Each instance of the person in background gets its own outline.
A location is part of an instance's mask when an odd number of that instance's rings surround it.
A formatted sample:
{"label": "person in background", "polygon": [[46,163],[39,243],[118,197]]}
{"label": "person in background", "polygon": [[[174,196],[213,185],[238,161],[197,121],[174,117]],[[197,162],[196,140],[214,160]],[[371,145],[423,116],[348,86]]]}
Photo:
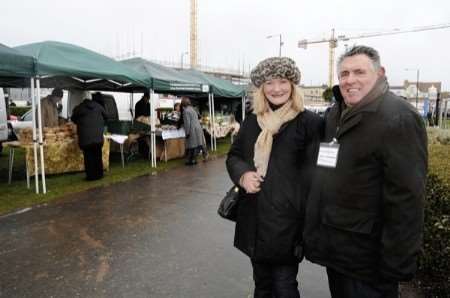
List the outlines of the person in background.
{"label": "person in background", "polygon": [[255,285],[254,298],[300,298],[297,279],[299,264],[303,258],[302,247],[302,236],[305,200],[308,194],[320,139],[322,119],[311,111],[305,110],[299,87],[300,79],[300,72],[293,60],[287,57],[272,57],[262,61],[251,71],[251,79],[256,88],[253,101],[253,112],[246,117],[230,149],[226,162],[227,169],[231,179],[240,189],[240,198],[237,208],[237,216],[234,240],[234,245],[250,258],[253,269],[253,277]]}
{"label": "person in background", "polygon": [[181,119],[181,104],[178,102],[174,104],[174,110],[167,114],[166,119],[172,124],[179,127],[182,125],[179,123]]}
{"label": "person in background", "polygon": [[150,96],[149,92],[145,92],[142,97],[135,105],[135,113],[134,118],[136,119],[140,117],[140,116],[149,117],[150,117],[150,101],[149,103]]}
{"label": "person in background", "polygon": [[63,95],[63,90],[59,88],[53,89],[51,94],[41,99],[42,126],[43,127],[57,127],[59,124],[58,107],[58,103],[60,103],[62,99]]}
{"label": "person in background", "polygon": [[105,109],[98,103],[92,100],[89,92],[85,92],[84,97],[84,101],[75,108],[72,114],[71,120],[77,125],[77,130],[79,147],[83,152],[86,176],[86,180],[97,180],[103,178],[103,168],[102,155],[103,137],[106,115]]}
{"label": "person in background", "polygon": [[324,141],[321,145],[317,162],[317,170],[308,200],[304,236],[306,258],[327,268],[330,291],[333,298],[398,298],[398,282],[412,279],[417,267],[416,259],[421,249],[426,178],[427,174],[427,136],[423,121],[420,116],[410,104],[389,91],[388,83],[377,50],[366,46],[354,46],[346,51],[338,61],[339,88],[334,88],[336,102],[327,113]]}
{"label": "person in background", "polygon": [[205,139],[201,125],[197,113],[192,106],[188,97],[183,97],[181,103],[182,114],[183,122],[183,126],[185,131],[186,137],[185,148],[186,146],[186,165],[193,165],[197,164],[196,157],[201,149],[202,150],[203,146],[205,143]]}

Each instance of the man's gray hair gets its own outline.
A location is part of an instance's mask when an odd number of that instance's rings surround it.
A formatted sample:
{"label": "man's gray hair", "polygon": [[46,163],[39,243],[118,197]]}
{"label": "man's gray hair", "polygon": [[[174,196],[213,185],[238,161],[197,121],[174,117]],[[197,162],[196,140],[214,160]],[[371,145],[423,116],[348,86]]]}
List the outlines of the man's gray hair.
{"label": "man's gray hair", "polygon": [[364,55],[368,57],[371,60],[375,70],[378,70],[381,66],[380,57],[377,51],[373,48],[367,46],[359,45],[355,45],[350,48],[343,54],[340,57],[338,61],[338,69],[341,64],[345,58],[350,57],[357,55]]}

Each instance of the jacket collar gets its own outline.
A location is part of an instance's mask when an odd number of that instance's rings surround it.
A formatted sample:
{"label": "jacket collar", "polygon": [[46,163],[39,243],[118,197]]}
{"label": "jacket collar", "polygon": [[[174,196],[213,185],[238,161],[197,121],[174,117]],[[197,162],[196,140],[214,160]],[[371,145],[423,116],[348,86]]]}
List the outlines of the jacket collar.
{"label": "jacket collar", "polygon": [[377,111],[382,100],[384,95],[388,92],[388,87],[386,77],[382,76],[377,82],[373,88],[367,96],[371,96],[374,97],[367,101],[367,97],[362,99],[362,105],[358,105],[354,107],[347,113],[341,118],[342,113],[345,106],[344,100],[339,88],[337,85],[333,87],[333,94],[335,99],[337,103],[338,109],[337,121],[338,127],[336,133],[336,138],[340,137],[354,127],[359,124],[363,117],[363,113],[373,113]]}

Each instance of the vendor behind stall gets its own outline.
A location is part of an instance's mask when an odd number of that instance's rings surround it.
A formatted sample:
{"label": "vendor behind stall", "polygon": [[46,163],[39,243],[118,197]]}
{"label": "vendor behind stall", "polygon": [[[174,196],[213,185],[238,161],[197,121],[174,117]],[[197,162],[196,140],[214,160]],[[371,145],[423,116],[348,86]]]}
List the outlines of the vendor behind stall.
{"label": "vendor behind stall", "polygon": [[140,100],[136,103],[135,108],[135,113],[134,118],[136,119],[140,117],[141,116],[149,117],[150,115],[150,101],[149,103],[150,96],[149,92],[145,92]]}
{"label": "vendor behind stall", "polygon": [[45,127],[55,127],[59,125],[58,110],[58,105],[61,101],[63,96],[63,90],[59,88],[54,88],[51,94],[41,99],[41,104],[42,126]]}
{"label": "vendor behind stall", "polygon": [[78,142],[81,150],[83,151],[86,176],[86,180],[97,180],[103,178],[102,148],[103,144],[103,135],[105,123],[107,117],[105,109],[98,103],[91,100],[91,96],[89,92],[85,92],[84,96],[85,100],[74,109],[71,119],[77,126]]}
{"label": "vendor behind stall", "polygon": [[180,103],[176,103],[175,102],[173,111],[167,114],[166,119],[165,117],[166,124],[168,124],[176,126],[178,129],[182,124],[181,109],[181,105]]}

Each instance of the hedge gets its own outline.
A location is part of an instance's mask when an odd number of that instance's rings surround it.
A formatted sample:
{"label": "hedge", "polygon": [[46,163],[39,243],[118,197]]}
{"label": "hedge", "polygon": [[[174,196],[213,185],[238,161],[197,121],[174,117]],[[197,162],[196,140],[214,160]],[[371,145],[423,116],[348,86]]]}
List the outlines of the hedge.
{"label": "hedge", "polygon": [[450,187],[450,131],[442,131],[434,129],[429,130],[429,173],[427,183],[427,191],[424,214],[425,215],[424,230],[424,237],[423,250],[419,258],[419,266],[415,284],[421,289],[426,297],[450,297]]}
{"label": "hedge", "polygon": [[32,108],[30,107],[18,107],[10,106],[9,108],[11,116],[12,115],[14,115],[20,117],[24,114],[29,110]]}

